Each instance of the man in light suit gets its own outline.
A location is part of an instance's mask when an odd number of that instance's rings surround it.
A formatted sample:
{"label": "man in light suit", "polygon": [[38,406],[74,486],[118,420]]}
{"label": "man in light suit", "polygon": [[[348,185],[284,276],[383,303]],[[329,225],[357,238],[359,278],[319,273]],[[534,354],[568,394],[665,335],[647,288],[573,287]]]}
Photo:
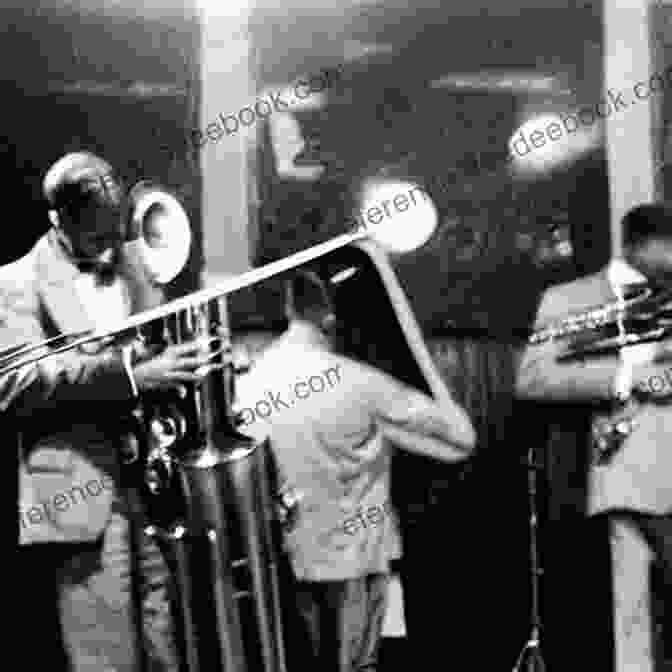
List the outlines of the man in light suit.
{"label": "man in light suit", "polygon": [[[469,417],[447,390],[436,401],[377,369],[338,353],[338,325],[328,284],[313,271],[300,270],[288,284],[287,301],[288,330],[261,355],[247,377],[241,376],[239,388],[241,431],[261,440],[268,435],[285,484],[299,499],[296,523],[284,538],[297,584],[293,595],[299,611],[299,627],[288,627],[290,637],[306,632],[298,647],[289,646],[290,667],[339,672],[375,672],[378,668],[378,650],[385,611],[390,561],[401,557],[401,541],[394,512],[390,508],[390,462],[393,447],[446,462],[467,460],[475,446],[475,433]],[[297,661],[293,656],[302,651]]]}
{"label": "man in light suit", "polygon": [[[556,359],[566,348],[567,340],[558,339],[539,345],[527,345],[519,364],[516,387],[521,398],[563,402],[585,402],[596,405],[593,419],[587,509],[588,515],[605,514],[626,518],[635,522],[663,568],[666,583],[672,586],[672,414],[672,379],[666,378],[672,365],[672,343],[668,341],[624,347],[618,355],[561,363]],[[603,304],[616,301],[625,285],[648,281],[660,287],[672,287],[672,211],[661,205],[643,205],[630,210],[623,219],[624,260],[614,260],[599,273],[548,289],[543,296],[537,314],[535,330],[564,318],[571,313],[579,313]],[[605,427],[619,419],[627,420],[629,432],[621,443],[611,444],[613,450],[601,454],[599,441]]]}
{"label": "man in light suit", "polygon": [[[19,613],[26,613],[25,631],[36,637],[21,655],[28,669],[41,669],[38,660],[57,670],[102,669],[129,646],[128,642],[113,643],[115,629],[128,636],[128,613],[121,614],[128,590],[128,556],[124,530],[124,507],[119,498],[120,452],[126,438],[119,422],[134,405],[139,391],[176,386],[199,379],[208,359],[196,343],[169,348],[159,355],[108,344],[89,352],[75,351],[0,376],[0,413],[18,432],[20,480],[20,555],[26,579],[21,586],[29,594]],[[42,183],[52,227],[24,257],[0,269],[0,347],[6,348],[26,342],[35,342],[62,333],[110,326],[132,313],[158,305],[162,293],[150,282],[128,238],[124,190],[109,163],[85,151],[65,155],[49,169]],[[107,630],[110,642],[87,641],[87,632],[98,624],[94,638]],[[97,655],[98,667],[90,667]]]}

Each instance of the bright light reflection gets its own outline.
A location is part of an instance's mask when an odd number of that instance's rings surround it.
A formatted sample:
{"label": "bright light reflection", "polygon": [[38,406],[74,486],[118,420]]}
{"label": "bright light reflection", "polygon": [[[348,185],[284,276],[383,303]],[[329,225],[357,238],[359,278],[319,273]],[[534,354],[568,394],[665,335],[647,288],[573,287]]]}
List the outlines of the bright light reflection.
{"label": "bright light reflection", "polygon": [[598,122],[589,126],[581,125],[576,129],[569,119],[569,132],[562,122],[562,116],[558,114],[544,113],[525,121],[515,132],[509,141],[509,152],[514,158],[514,165],[517,171],[525,173],[536,173],[548,171],[561,165],[575,160],[598,145],[601,137],[601,128]]}
{"label": "bright light reflection", "polygon": [[438,211],[428,194],[417,185],[409,182],[376,180],[365,183],[362,192],[360,218],[370,236],[389,251],[400,253],[410,252],[424,245],[436,230],[438,223]]}

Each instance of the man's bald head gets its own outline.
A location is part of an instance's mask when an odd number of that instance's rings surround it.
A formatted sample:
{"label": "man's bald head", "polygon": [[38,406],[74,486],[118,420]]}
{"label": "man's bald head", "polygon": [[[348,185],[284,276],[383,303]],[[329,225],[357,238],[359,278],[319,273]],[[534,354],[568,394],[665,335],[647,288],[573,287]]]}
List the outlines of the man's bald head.
{"label": "man's bald head", "polygon": [[110,163],[88,151],[67,153],[50,167],[43,180],[43,194],[50,207],[51,222],[60,229],[71,242],[75,257],[95,258],[104,251],[120,246],[124,230],[124,190]]}

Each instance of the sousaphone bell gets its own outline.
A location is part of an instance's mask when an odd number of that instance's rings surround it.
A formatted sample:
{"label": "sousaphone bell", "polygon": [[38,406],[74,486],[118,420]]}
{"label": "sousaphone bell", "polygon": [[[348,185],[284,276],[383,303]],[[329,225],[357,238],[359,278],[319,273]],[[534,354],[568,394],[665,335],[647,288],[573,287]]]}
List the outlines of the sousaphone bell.
{"label": "sousaphone bell", "polygon": [[141,180],[131,189],[128,196],[129,206],[128,228],[124,250],[127,255],[132,255],[142,263],[150,282],[156,285],[164,285],[170,282],[182,271],[188,260],[192,239],[192,235],[188,215],[176,195],[164,187],[150,180]]}

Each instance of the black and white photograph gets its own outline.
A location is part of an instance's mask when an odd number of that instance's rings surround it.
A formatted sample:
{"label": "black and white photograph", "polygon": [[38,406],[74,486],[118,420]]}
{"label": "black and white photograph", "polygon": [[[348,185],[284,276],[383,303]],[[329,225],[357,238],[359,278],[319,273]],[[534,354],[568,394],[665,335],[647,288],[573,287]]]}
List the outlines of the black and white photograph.
{"label": "black and white photograph", "polygon": [[672,4],[670,0],[112,0],[9,0],[0,4],[0,87],[3,97],[0,156],[7,206],[0,266],[0,418],[12,487],[5,489],[18,570],[7,570],[8,666],[51,672],[392,672],[425,666],[448,672],[672,672]]}

